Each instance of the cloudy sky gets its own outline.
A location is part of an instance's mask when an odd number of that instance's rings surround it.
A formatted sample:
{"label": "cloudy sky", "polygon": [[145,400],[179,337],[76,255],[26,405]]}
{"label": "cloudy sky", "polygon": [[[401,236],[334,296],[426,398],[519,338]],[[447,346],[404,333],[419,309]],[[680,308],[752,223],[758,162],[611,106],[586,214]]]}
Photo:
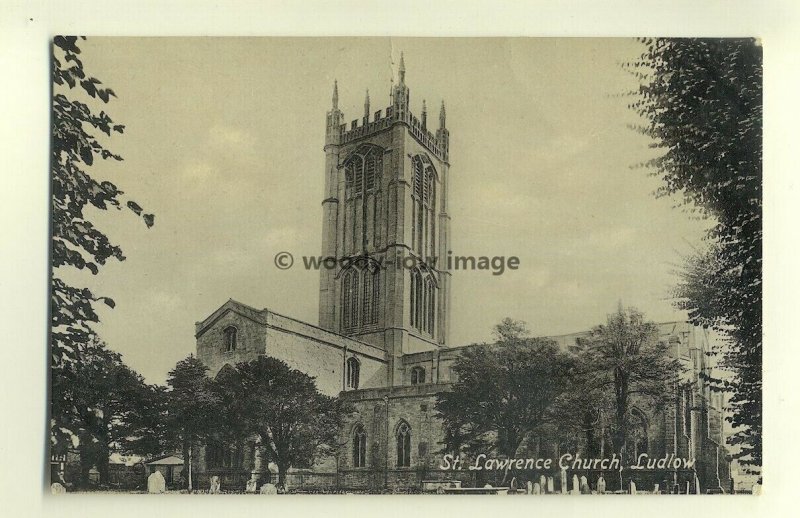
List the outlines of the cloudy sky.
{"label": "cloudy sky", "polygon": [[127,261],[108,264],[96,278],[80,279],[117,302],[116,310],[101,310],[103,338],[151,382],[163,382],[174,363],[194,351],[194,325],[230,298],[316,324],[318,274],[295,267],[285,272],[274,267],[273,256],[283,250],[298,256],[319,254],[323,192],[325,111],[329,109],[333,80],[339,79],[340,105],[348,121],[362,116],[365,90],[369,87],[373,112],[389,105],[390,84],[401,49],[404,53],[413,111],[418,115],[425,98],[435,122],[441,100],[445,99],[451,139],[450,205],[453,254],[520,257],[520,268],[497,277],[486,271],[456,272],[453,279],[452,346],[489,339],[492,326],[505,316],[525,320],[536,335],[560,334],[584,330],[603,321],[620,300],[659,322],[686,317],[672,308],[669,296],[675,265],[701,241],[708,222],[694,220],[674,205],[676,200],[653,198],[660,181],[631,166],[654,155],[649,140],[627,127],[637,121],[621,94],[636,86],[635,79],[618,65],[642,52],[637,42],[626,39],[268,39],[91,38],[81,44],[85,68],[116,91],[118,98],[105,108],[127,131],[110,142],[126,161],[94,167],[94,174],[112,179],[157,218],[152,230],[127,212],[99,213],[91,217],[125,251]]}

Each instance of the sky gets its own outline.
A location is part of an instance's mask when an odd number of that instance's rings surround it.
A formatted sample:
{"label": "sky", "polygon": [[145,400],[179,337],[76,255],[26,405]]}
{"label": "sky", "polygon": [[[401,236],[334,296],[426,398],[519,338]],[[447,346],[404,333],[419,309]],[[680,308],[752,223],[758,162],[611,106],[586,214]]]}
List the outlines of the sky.
{"label": "sky", "polygon": [[585,330],[603,322],[619,303],[637,308],[653,321],[678,320],[687,316],[673,308],[670,294],[681,259],[698,247],[709,224],[675,207],[677,200],[652,196],[662,181],[634,164],[655,156],[649,139],[628,127],[638,122],[623,94],[637,87],[636,79],[619,65],[643,51],[632,39],[197,38],[91,38],[81,43],[84,67],[116,92],[117,98],[103,107],[126,131],[108,144],[126,160],[94,164],[92,174],[112,180],[157,219],[150,230],[129,212],[93,211],[89,216],[126,253],[126,261],[108,263],[97,276],[65,274],[116,300],[116,309],[100,308],[102,338],[151,383],[163,383],[174,364],[195,350],[194,326],[230,298],[317,324],[319,273],[296,267],[280,271],[272,261],[277,252],[288,251],[296,257],[319,254],[321,247],[325,114],[330,109],[333,81],[339,80],[339,105],[348,121],[362,117],[365,91],[369,89],[373,112],[388,107],[390,86],[402,50],[413,112],[419,116],[424,98],[435,126],[442,98],[446,103],[450,145],[450,181],[451,249],[454,255],[519,257],[519,269],[496,276],[486,271],[455,271],[452,286],[451,346],[490,340],[492,327],[505,316],[526,321],[535,335],[557,335]]}

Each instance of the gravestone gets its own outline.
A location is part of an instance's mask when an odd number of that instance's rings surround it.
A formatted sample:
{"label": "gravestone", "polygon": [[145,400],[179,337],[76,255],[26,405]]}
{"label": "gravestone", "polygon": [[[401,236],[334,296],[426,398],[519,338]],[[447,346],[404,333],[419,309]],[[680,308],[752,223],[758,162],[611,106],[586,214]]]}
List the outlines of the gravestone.
{"label": "gravestone", "polygon": [[572,482],[572,494],[576,495],[580,493],[579,479],[577,475],[573,475]]}
{"label": "gravestone", "polygon": [[554,477],[550,476],[546,478],[546,491],[549,495],[550,494],[554,493]]}
{"label": "gravestone", "polygon": [[220,477],[215,475],[210,478],[210,483],[209,494],[220,494],[221,490],[220,479]]}
{"label": "gravestone", "polygon": [[588,481],[586,476],[581,476],[580,479],[580,493],[583,494],[591,494],[591,490],[589,486]]}
{"label": "gravestone", "polygon": [[57,495],[58,494],[64,494],[67,492],[66,491],[65,487],[61,484],[57,482],[51,484],[51,494]]}
{"label": "gravestone", "polygon": [[630,486],[629,490],[630,494],[635,495],[637,494],[637,491],[635,482],[632,479],[630,482]]}
{"label": "gravestone", "polygon": [[509,494],[517,494],[517,488],[518,490],[516,477],[512,477],[510,484],[509,490]]}
{"label": "gravestone", "polygon": [[531,495],[532,493],[533,495],[533,485],[531,481],[529,480],[528,480],[526,485],[527,489],[527,494]]}
{"label": "gravestone", "polygon": [[533,494],[536,495],[540,495],[541,493],[541,488],[538,482],[533,485]]}
{"label": "gravestone", "polygon": [[547,485],[546,478],[544,475],[540,475],[539,479],[539,483],[541,491],[541,493],[545,493]]}
{"label": "gravestone", "polygon": [[257,490],[257,484],[258,480],[255,478],[251,478],[247,481],[246,486],[246,492],[249,493],[255,493]]}
{"label": "gravestone", "polygon": [[160,471],[156,470],[152,474],[148,476],[147,483],[148,493],[153,494],[160,494],[165,492],[165,480],[163,476]]}
{"label": "gravestone", "polygon": [[566,470],[562,469],[560,473],[560,486],[561,492],[562,494],[566,494],[568,493],[567,482],[567,477]]}
{"label": "gravestone", "polygon": [[602,475],[598,478],[597,485],[597,491],[600,495],[601,494],[605,493],[606,487],[606,483]]}
{"label": "gravestone", "polygon": [[278,494],[277,489],[277,488],[274,484],[270,483],[266,483],[261,487],[260,494],[265,495],[274,495]]}

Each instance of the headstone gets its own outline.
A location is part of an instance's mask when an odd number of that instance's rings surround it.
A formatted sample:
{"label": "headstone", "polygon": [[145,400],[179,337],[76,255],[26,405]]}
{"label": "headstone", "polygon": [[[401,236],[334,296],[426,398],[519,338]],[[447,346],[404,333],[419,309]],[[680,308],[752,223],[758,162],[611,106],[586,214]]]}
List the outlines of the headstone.
{"label": "headstone", "polygon": [[487,488],[493,488],[493,486],[489,483],[488,482],[482,487]]}
{"label": "headstone", "polygon": [[277,488],[274,484],[270,483],[266,483],[261,487],[260,494],[265,495],[274,495],[278,494],[277,489]]}
{"label": "headstone", "polygon": [[654,487],[653,494],[658,494],[660,493],[659,488],[659,484],[657,483],[655,483]]}
{"label": "headstone", "polygon": [[61,484],[57,482],[51,484],[51,493],[55,495],[61,494],[65,494],[67,492],[66,491],[65,487]]}
{"label": "headstone", "polygon": [[516,477],[512,477],[510,484],[509,494],[516,494],[518,488],[517,486],[517,482]]}
{"label": "headstone", "polygon": [[533,483],[529,480],[528,480],[526,485],[527,489],[527,494],[531,495],[532,493],[533,495]]}
{"label": "headstone", "polygon": [[602,475],[598,478],[597,485],[597,492],[600,494],[604,494],[606,489],[606,483]]}
{"label": "headstone", "polygon": [[635,495],[637,494],[636,485],[634,481],[632,479],[630,482],[630,494]]}
{"label": "headstone", "polygon": [[540,495],[541,493],[541,487],[539,483],[538,482],[533,485],[533,494],[536,495]]}
{"label": "headstone", "polygon": [[575,495],[579,494],[579,479],[577,475],[575,474],[572,479],[572,489],[571,494],[575,494]]}
{"label": "headstone", "polygon": [[210,483],[209,494],[220,494],[221,490],[220,483],[220,477],[215,475],[210,478]]}
{"label": "headstone", "polygon": [[554,477],[550,476],[546,478],[546,491],[549,495],[550,494],[554,493]]}
{"label": "headstone", "polygon": [[701,494],[701,488],[699,479],[696,473],[694,477],[695,490],[695,494]]}
{"label": "headstone", "polygon": [[541,490],[542,493],[545,493],[546,487],[547,481],[546,483],[546,478],[544,475],[540,475],[539,479],[539,483]]}
{"label": "headstone", "polygon": [[257,484],[258,480],[255,478],[251,478],[247,481],[246,486],[246,492],[249,493],[255,493],[257,489]]}
{"label": "headstone", "polygon": [[153,494],[160,494],[165,492],[165,480],[163,476],[160,471],[156,470],[152,474],[148,476],[147,483],[148,493]]}
{"label": "headstone", "polygon": [[580,493],[583,494],[591,494],[591,490],[589,486],[588,481],[586,476],[581,476],[580,479]]}
{"label": "headstone", "polygon": [[562,494],[566,494],[568,493],[567,482],[567,477],[566,470],[562,469],[560,473],[560,484],[561,492]]}

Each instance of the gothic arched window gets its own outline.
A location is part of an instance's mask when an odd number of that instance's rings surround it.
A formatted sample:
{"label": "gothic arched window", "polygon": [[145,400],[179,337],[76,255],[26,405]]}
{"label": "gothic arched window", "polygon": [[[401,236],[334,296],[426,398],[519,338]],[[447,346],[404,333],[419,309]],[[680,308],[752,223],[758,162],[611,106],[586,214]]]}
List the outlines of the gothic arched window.
{"label": "gothic arched window", "polygon": [[435,334],[435,313],[437,289],[432,272],[427,271],[423,272],[413,269],[410,275],[410,325],[419,331],[434,336]]}
{"label": "gothic arched window", "polygon": [[359,360],[354,357],[349,357],[346,363],[346,372],[347,388],[356,389],[359,387],[360,369],[360,364]]}
{"label": "gothic arched window", "polygon": [[426,379],[426,372],[424,368],[419,366],[417,366],[411,369],[411,384],[414,385],[421,384],[425,383]]}
{"label": "gothic arched window", "polygon": [[377,323],[378,319],[379,296],[380,280],[379,274],[380,270],[372,264],[364,269],[363,296],[363,308],[362,312],[363,324],[368,325]]}
{"label": "gothic arched window", "polygon": [[353,467],[359,468],[366,467],[366,449],[367,437],[366,432],[363,426],[360,424],[354,428],[353,435]]}
{"label": "gothic arched window", "polygon": [[429,334],[433,335],[434,319],[434,310],[435,300],[434,293],[434,285],[430,275],[425,282],[425,302],[424,306],[425,316],[425,323],[424,330]]}
{"label": "gothic arched window", "polygon": [[345,178],[345,227],[347,231],[347,238],[346,243],[348,250],[352,244],[352,252],[365,250],[369,244],[370,239],[375,239],[376,215],[378,211],[378,199],[377,192],[380,188],[383,149],[376,146],[367,144],[360,147],[355,151],[344,161]]}
{"label": "gothic arched window", "polygon": [[231,352],[236,350],[237,342],[237,331],[236,327],[232,326],[227,326],[223,331],[223,335],[225,347],[225,352]]}
{"label": "gothic arched window", "polygon": [[359,273],[357,269],[352,268],[345,272],[342,282],[342,327],[345,332],[353,330],[358,324]]}
{"label": "gothic arched window", "polygon": [[411,428],[407,422],[401,421],[397,428],[396,434],[397,450],[397,467],[410,467],[411,463]]}
{"label": "gothic arched window", "polygon": [[428,262],[435,254],[435,195],[436,173],[428,157],[424,155],[416,155],[412,160],[412,200],[413,204],[412,215],[412,247]]}

